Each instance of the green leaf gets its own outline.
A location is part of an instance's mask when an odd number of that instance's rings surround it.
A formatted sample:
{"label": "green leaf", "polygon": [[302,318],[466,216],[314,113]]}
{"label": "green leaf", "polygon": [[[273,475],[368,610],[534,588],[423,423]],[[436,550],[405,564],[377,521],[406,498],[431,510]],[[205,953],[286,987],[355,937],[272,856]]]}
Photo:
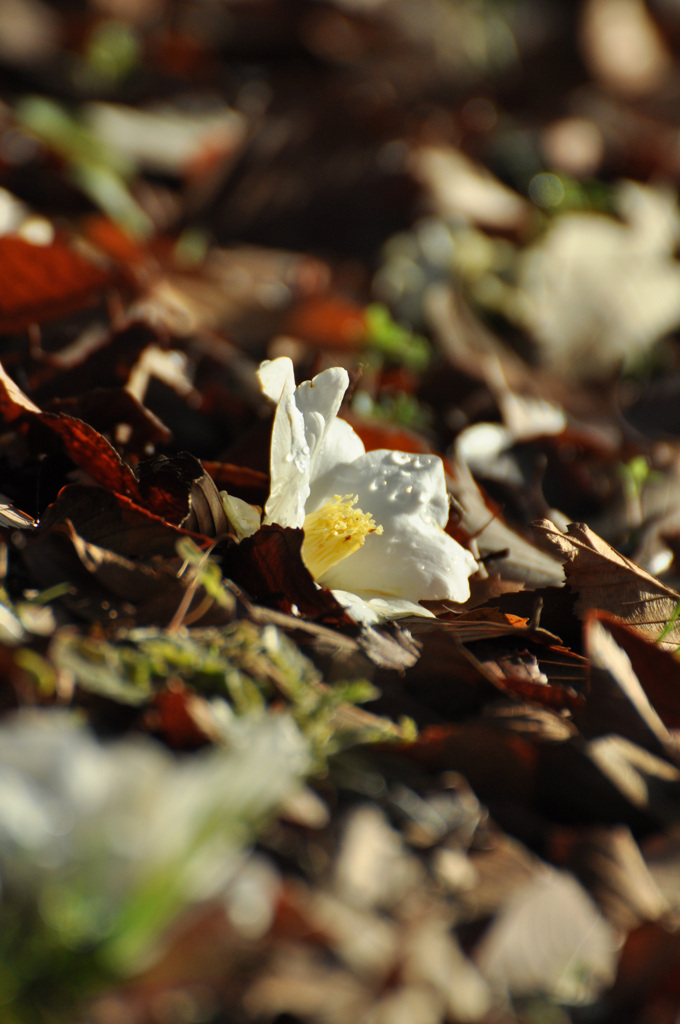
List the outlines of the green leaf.
{"label": "green leaf", "polygon": [[381,304],[372,304],[365,309],[366,331],[366,342],[369,349],[388,359],[416,372],[422,372],[428,368],[431,358],[431,347],[426,338],[395,322],[387,308]]}

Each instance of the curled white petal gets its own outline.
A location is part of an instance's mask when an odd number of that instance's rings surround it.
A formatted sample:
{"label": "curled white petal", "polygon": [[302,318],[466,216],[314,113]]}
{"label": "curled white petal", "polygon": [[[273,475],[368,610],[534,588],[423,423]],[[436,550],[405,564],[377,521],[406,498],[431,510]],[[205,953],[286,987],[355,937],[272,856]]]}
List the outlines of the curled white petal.
{"label": "curled white petal", "polygon": [[270,493],[265,506],[264,523],[277,523],[282,526],[298,528],[304,523],[305,505],[310,491],[310,453],[306,438],[304,417],[296,405],[294,396],[285,396],[280,400],[275,413],[272,429],[270,464]]}
{"label": "curled white petal", "polygon": [[321,372],[310,381],[305,381],[296,389],[295,396],[296,405],[302,414],[305,422],[306,436],[312,458],[319,451],[325,440],[328,429],[335,420],[349,383],[349,375],[343,368],[333,367]]}
{"label": "curled white petal", "polygon": [[341,606],[346,609],[355,622],[365,625],[374,625],[386,619],[395,619],[411,615],[434,618],[434,614],[417,603],[404,599],[394,598],[368,597],[364,598],[355,593],[335,589],[331,592]]}
{"label": "curled white petal", "polygon": [[284,397],[292,395],[295,390],[294,366],[291,359],[287,357],[281,357],[274,360],[267,360],[260,364],[257,374],[263,394],[276,405]]}
{"label": "curled white petal", "polygon": [[[321,468],[326,465],[325,449],[329,433],[336,423],[336,417],[349,382],[348,372],[339,367],[329,368],[295,389],[292,361],[285,356],[264,364],[260,369],[259,376],[265,395],[278,402],[272,429],[270,468],[271,481],[269,498],[265,506],[265,522],[299,528],[303,524],[313,470],[317,463]],[[337,450],[337,443],[330,438],[332,450]]]}
{"label": "curled white petal", "polygon": [[220,495],[224,511],[231,526],[238,540],[251,536],[258,530],[261,524],[261,515],[258,509],[244,500],[230,494],[226,491],[221,491]]}

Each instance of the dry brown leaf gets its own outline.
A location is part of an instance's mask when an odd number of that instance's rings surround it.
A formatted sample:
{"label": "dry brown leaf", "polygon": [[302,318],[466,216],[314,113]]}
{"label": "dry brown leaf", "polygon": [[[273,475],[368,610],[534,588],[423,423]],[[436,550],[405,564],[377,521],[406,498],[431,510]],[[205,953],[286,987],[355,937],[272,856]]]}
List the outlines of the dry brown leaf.
{"label": "dry brown leaf", "polygon": [[668,650],[675,651],[680,644],[680,622],[676,622],[680,608],[680,594],[663,583],[617,551],[584,524],[570,524],[567,533],[562,533],[550,520],[540,520],[534,527],[540,534],[563,559],[567,582],[579,595],[575,608],[579,615],[584,616],[587,611],[595,609],[611,612],[647,639]]}
{"label": "dry brown leaf", "polygon": [[[457,674],[460,654],[489,682],[496,688],[520,698],[533,700],[545,706],[557,708],[580,706],[587,683],[587,663],[583,657],[564,647],[558,637],[544,629],[532,625],[528,619],[487,607],[449,617],[410,623],[418,640],[430,641],[429,633],[446,631],[450,636],[445,673],[451,674],[453,667],[451,658],[455,656]],[[452,649],[455,645],[461,649],[454,655]]]}
{"label": "dry brown leaf", "polygon": [[677,749],[671,736],[638,679],[627,653],[618,643],[607,627],[607,621],[602,622],[596,614],[589,613],[584,627],[585,643],[590,663],[590,691],[588,699],[575,716],[576,724],[585,736],[592,737],[614,732],[638,744],[653,754],[677,760]]}
{"label": "dry brown leaf", "polygon": [[656,821],[677,823],[680,819],[680,771],[672,765],[625,738],[615,734],[610,734],[590,741],[585,748],[586,756],[633,806],[650,814]]}
{"label": "dry brown leaf", "polygon": [[[71,522],[67,521],[35,531],[22,551],[22,559],[38,586],[44,589],[69,583],[69,590],[61,596],[59,603],[78,619],[107,622],[135,622],[140,625],[170,623],[190,591],[192,579],[179,575],[181,560],[156,557],[144,561],[127,558],[97,544],[90,543],[77,533]],[[223,624],[231,619],[233,609],[218,605],[199,584],[195,588],[185,618],[189,622],[199,621],[203,624]]]}
{"label": "dry brown leaf", "polygon": [[609,921],[617,928],[626,932],[646,921],[656,921],[669,913],[670,905],[654,879],[638,845],[630,829],[622,826],[605,827],[597,826],[590,829],[566,830],[556,836],[557,843],[565,849],[564,863],[587,889]]}
{"label": "dry brown leaf", "polygon": [[645,640],[633,629],[614,617],[601,612],[596,617],[606,628],[616,642],[626,653],[648,699],[661,720],[668,730],[680,730],[680,662],[670,651],[662,649],[660,645]]}
{"label": "dry brown leaf", "polygon": [[489,504],[465,463],[460,459],[445,462],[449,474],[448,487],[462,508],[460,527],[468,537],[474,538],[482,559],[496,554],[493,565],[504,581],[514,581],[528,589],[536,589],[546,586],[562,586],[563,576],[559,563],[553,556],[527,540],[505,523],[499,510]]}
{"label": "dry brown leaf", "polygon": [[521,804],[534,804],[537,785],[538,746],[534,737],[528,738],[506,728],[505,723],[489,719],[425,727],[419,734],[418,739],[403,749],[408,758],[431,771],[454,771],[463,774],[477,796],[497,818],[504,805]]}

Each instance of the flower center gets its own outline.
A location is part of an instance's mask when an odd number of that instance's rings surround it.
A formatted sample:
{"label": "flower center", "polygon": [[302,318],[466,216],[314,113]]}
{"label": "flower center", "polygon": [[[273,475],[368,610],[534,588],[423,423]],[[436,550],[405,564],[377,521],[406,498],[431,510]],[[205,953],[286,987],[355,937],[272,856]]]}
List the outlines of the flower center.
{"label": "flower center", "polygon": [[350,495],[342,497],[336,495],[318,509],[305,517],[304,526],[304,538],[301,552],[303,561],[314,578],[318,580],[332,567],[363,545],[367,536],[372,533],[382,534],[384,527],[376,525],[372,516],[355,507],[359,497]]}

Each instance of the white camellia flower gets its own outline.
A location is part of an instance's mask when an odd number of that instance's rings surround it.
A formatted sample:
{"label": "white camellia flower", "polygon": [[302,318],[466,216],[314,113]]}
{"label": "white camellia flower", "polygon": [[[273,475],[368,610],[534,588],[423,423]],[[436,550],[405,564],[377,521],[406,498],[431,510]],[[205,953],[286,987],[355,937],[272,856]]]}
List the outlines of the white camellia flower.
{"label": "white camellia flower", "polygon": [[473,556],[444,531],[450,510],[443,465],[437,456],[386,450],[368,452],[350,424],[336,417],[350,380],[347,371],[339,367],[329,368],[296,388],[292,360],[284,357],[263,363],[257,373],[264,393],[276,405],[271,444],[271,485],[262,523],[304,529],[302,558],[318,585],[329,588],[356,621],[367,623],[412,614],[430,616],[419,600],[448,600],[459,604],[469,598],[469,577],[478,568]]}

